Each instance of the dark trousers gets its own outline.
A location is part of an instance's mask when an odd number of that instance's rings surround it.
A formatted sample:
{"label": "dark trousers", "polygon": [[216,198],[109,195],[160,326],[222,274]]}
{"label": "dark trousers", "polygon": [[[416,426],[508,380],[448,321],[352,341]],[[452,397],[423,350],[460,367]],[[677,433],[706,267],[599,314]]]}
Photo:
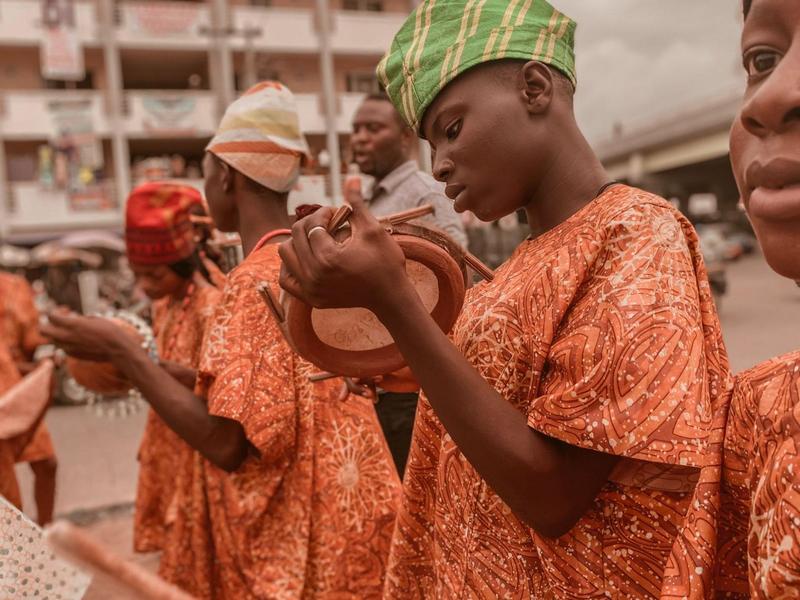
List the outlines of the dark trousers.
{"label": "dark trousers", "polygon": [[379,421],[400,477],[402,480],[408,458],[418,398],[418,393],[404,393],[380,392],[375,407]]}

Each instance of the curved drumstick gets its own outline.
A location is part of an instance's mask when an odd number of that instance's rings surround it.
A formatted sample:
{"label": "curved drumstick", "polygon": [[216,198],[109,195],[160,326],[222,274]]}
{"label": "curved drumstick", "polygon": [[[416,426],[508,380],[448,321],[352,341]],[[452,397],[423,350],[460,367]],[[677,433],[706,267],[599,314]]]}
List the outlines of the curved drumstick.
{"label": "curved drumstick", "polygon": [[193,597],[136,564],[125,560],[110,551],[85,532],[67,521],[59,521],[44,529],[46,540],[56,552],[71,562],[84,566],[96,574],[109,577],[130,591],[148,600],[195,600]]}
{"label": "curved drumstick", "polygon": [[492,281],[494,277],[494,273],[492,269],[486,265],[470,252],[464,250],[464,259],[466,263],[482,277],[485,281]]}

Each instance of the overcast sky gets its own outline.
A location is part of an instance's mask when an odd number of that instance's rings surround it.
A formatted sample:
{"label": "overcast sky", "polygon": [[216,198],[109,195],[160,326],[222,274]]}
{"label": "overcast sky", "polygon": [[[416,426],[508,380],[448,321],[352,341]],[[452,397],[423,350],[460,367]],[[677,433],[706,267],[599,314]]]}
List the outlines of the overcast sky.
{"label": "overcast sky", "polygon": [[578,92],[576,102],[579,122],[592,142],[609,136],[614,122],[620,122],[627,129],[646,123],[655,116],[669,114],[699,102],[743,89],[744,77],[739,58],[740,0],[551,0],[552,4],[578,22],[576,49],[577,54]]}

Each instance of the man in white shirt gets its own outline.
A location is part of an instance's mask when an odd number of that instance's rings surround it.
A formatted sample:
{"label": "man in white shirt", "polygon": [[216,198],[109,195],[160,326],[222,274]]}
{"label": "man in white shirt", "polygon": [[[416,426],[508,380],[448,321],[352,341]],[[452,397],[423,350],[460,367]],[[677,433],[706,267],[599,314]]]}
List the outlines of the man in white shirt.
{"label": "man in white shirt", "polygon": [[[460,216],[454,211],[451,200],[445,196],[442,184],[420,169],[410,155],[417,138],[412,130],[406,126],[386,95],[377,94],[368,96],[361,105],[354,116],[351,140],[354,161],[362,173],[374,177],[375,183],[367,198],[371,212],[376,216],[384,216],[426,204],[434,205],[435,214],[420,220],[444,231],[460,245],[466,248],[467,240]],[[376,412],[399,473],[402,478],[409,450],[419,391],[387,391],[379,388]]]}

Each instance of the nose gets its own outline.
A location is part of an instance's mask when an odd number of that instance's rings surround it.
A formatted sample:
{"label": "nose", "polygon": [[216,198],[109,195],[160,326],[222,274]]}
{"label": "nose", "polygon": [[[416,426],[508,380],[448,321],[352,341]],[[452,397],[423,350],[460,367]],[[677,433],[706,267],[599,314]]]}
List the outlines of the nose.
{"label": "nose", "polygon": [[759,137],[765,137],[771,134],[780,134],[791,128],[800,127],[800,47],[796,46],[794,51],[783,58],[776,68],[753,94],[745,102],[741,111],[741,123],[748,132]]}
{"label": "nose", "polygon": [[454,165],[453,161],[446,157],[438,156],[436,153],[432,152],[432,173],[434,178],[438,181],[443,182],[447,182],[454,169]]}

